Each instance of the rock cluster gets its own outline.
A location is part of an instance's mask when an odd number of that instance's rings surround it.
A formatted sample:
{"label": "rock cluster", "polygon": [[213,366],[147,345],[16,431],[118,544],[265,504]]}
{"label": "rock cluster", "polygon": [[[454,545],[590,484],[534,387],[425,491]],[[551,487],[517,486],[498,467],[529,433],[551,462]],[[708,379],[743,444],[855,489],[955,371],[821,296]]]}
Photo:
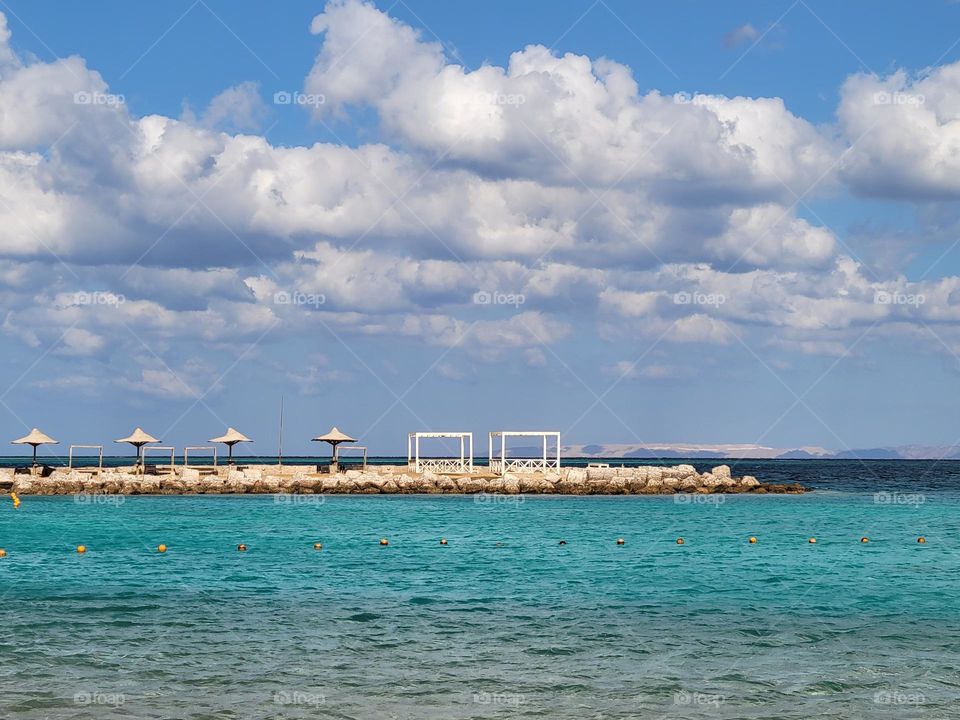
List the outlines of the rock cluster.
{"label": "rock cluster", "polygon": [[732,477],[728,466],[722,465],[700,474],[690,464],[672,467],[586,468],[562,468],[558,471],[506,473],[503,477],[477,472],[468,475],[416,473],[405,466],[371,466],[364,470],[350,470],[334,475],[315,473],[311,467],[248,466],[241,468],[219,468],[215,474],[202,474],[198,469],[178,468],[170,475],[138,475],[130,468],[104,469],[101,473],[57,468],[41,474],[15,473],[12,469],[0,470],[0,492],[15,492],[22,495],[87,494],[91,495],[184,494],[468,494],[512,495],[523,494],[626,495],[749,493],[802,493],[808,489],[799,484],[783,485],[763,484],[752,476]]}

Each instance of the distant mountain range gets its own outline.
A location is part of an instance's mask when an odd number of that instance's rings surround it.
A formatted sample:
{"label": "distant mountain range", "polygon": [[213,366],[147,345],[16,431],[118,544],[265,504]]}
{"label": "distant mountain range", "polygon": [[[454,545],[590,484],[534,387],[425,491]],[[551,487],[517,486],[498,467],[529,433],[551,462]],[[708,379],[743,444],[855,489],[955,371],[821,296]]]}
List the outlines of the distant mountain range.
{"label": "distant mountain range", "polygon": [[[702,458],[735,459],[751,458],[756,459],[960,459],[960,446],[926,446],[914,445],[857,449],[838,451],[830,450],[820,447],[776,448],[754,444],[699,444],[677,443],[639,443],[635,444],[595,444],[562,446],[562,454],[567,457],[626,458]],[[512,454],[537,452],[537,448],[511,448]]]}

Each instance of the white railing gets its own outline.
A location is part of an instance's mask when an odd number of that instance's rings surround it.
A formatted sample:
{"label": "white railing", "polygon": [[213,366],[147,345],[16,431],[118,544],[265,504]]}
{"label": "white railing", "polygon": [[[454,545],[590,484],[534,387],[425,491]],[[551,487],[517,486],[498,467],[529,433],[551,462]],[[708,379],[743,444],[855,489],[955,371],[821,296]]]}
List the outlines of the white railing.
{"label": "white railing", "polygon": [[559,464],[556,459],[530,458],[516,458],[503,461],[499,459],[494,459],[490,461],[490,467],[491,471],[499,473],[510,471],[538,470],[559,469]]}
{"label": "white railing", "polygon": [[469,464],[465,459],[455,458],[421,458],[414,463],[416,472],[430,471],[438,473],[452,473],[469,472]]}

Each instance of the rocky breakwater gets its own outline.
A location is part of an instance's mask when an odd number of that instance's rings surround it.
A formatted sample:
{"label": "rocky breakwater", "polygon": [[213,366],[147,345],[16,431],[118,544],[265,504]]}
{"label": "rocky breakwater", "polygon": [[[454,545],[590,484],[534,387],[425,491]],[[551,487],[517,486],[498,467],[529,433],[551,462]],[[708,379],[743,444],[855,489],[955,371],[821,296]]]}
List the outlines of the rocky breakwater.
{"label": "rocky breakwater", "polygon": [[799,484],[778,485],[762,483],[752,476],[733,477],[728,466],[722,465],[700,474],[690,464],[672,467],[645,466],[622,468],[562,468],[558,471],[508,473],[501,477],[479,471],[472,474],[438,474],[430,472],[416,473],[406,466],[371,466],[364,470],[348,470],[336,475],[318,474],[310,467],[249,466],[242,468],[220,468],[215,474],[201,474],[197,469],[179,468],[171,475],[138,475],[129,468],[104,469],[100,474],[66,469],[53,469],[40,475],[0,469],[0,492],[15,492],[21,495],[258,494],[479,494],[655,495],[664,494],[804,493],[808,489]]}

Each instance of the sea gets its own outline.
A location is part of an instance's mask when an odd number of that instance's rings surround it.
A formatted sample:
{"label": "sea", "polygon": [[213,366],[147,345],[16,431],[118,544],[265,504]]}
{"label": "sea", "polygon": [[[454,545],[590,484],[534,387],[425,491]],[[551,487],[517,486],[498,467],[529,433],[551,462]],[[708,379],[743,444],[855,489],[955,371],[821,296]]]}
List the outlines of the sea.
{"label": "sea", "polygon": [[[0,673],[0,718],[287,718],[388,719],[545,718],[765,718],[960,718],[960,461],[763,460],[731,462],[734,474],[751,474],[766,482],[801,482],[814,490],[802,495],[665,496],[100,496],[22,497],[20,507],[0,496],[0,501]],[[700,471],[719,463],[690,460]]]}

